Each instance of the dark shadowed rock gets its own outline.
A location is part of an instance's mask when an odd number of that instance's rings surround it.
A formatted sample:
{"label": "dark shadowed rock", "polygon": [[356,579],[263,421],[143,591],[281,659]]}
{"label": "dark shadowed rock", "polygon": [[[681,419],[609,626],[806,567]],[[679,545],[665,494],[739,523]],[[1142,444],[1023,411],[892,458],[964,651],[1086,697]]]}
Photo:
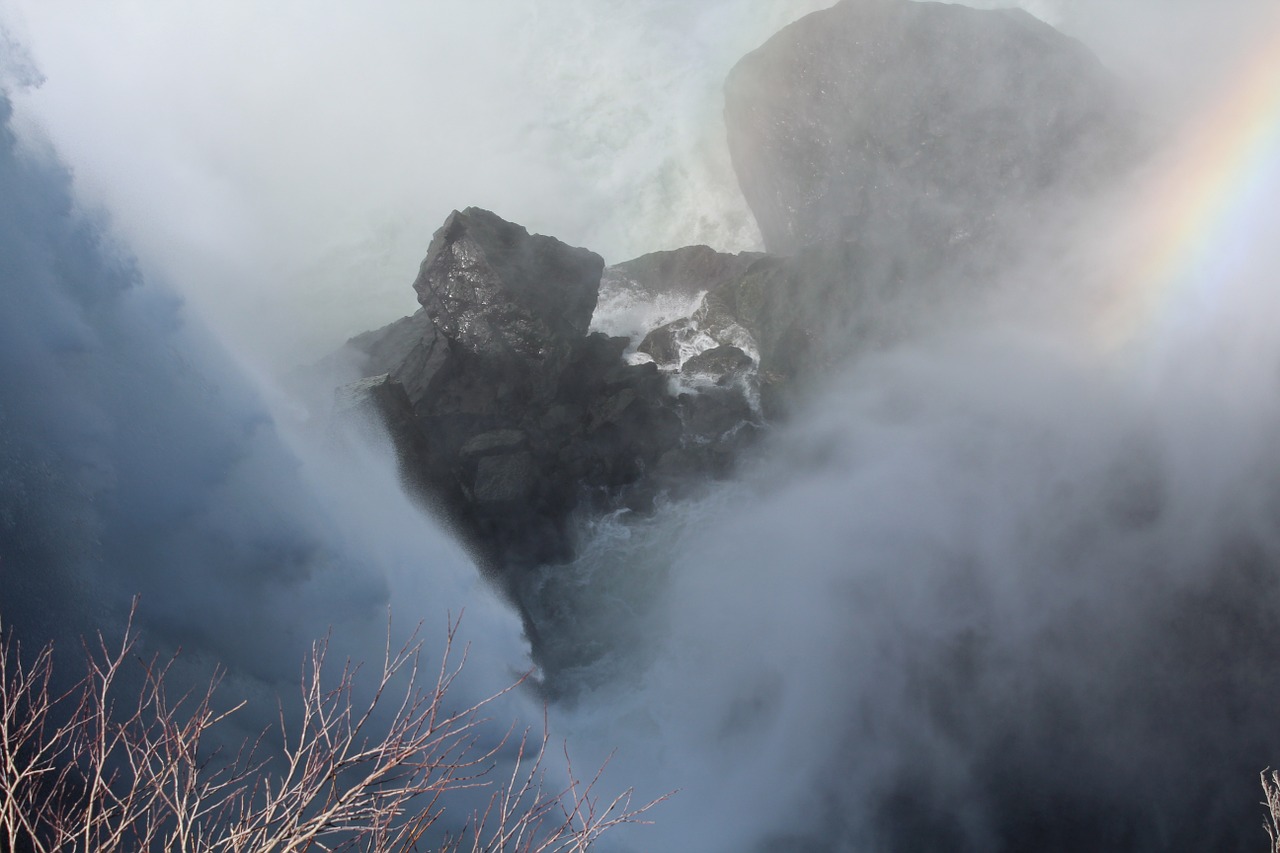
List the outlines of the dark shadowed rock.
{"label": "dark shadowed rock", "polygon": [[497,504],[527,501],[536,491],[539,474],[534,458],[529,451],[483,457],[479,460],[471,493],[473,499],[479,504]]}
{"label": "dark shadowed rock", "polygon": [[414,286],[420,303],[440,333],[461,348],[484,357],[515,356],[536,364],[566,355],[575,340],[586,334],[596,303],[604,260],[588,250],[570,247],[554,238],[529,234],[523,227],[510,223],[485,210],[470,208],[463,212],[454,211],[435,234]]}
{"label": "dark shadowed rock", "polygon": [[797,21],[740,61],[727,79],[725,112],[734,167],[770,252],[788,254],[813,243],[857,237],[869,244],[912,242],[917,251],[981,237],[1048,189],[1075,189],[1107,179],[1131,147],[1131,121],[1117,96],[1119,88],[1088,49],[1020,10],[977,10],[957,5],[903,0],[846,0]]}
{"label": "dark shadowed rock", "polygon": [[715,441],[744,424],[755,424],[758,418],[740,388],[732,387],[713,387],[696,394],[687,394],[682,397],[685,428],[693,436],[704,441]]}
{"label": "dark shadowed rock", "polygon": [[405,485],[412,491],[425,496],[426,479],[417,463],[427,455],[426,437],[421,432],[411,404],[403,386],[390,375],[384,373],[341,386],[334,391],[332,426],[335,433],[330,437],[341,442],[347,434],[355,434],[366,438],[374,436],[379,425],[383,428],[395,447]]}
{"label": "dark shadowed rock", "polygon": [[339,417],[345,417],[350,414],[363,415],[372,410],[380,410],[384,408],[399,408],[408,409],[407,400],[402,389],[386,373],[349,383],[336,389],[334,393],[334,414]]}
{"label": "dark shadowed rock", "polygon": [[682,373],[690,375],[706,375],[718,384],[724,384],[743,375],[754,366],[754,360],[738,347],[727,345],[720,345],[704,351],[688,359],[681,368]]}
{"label": "dark shadowed rock", "polygon": [[748,252],[733,254],[718,252],[704,245],[697,245],[674,250],[655,252],[609,267],[605,274],[606,281],[613,277],[637,283],[646,293],[657,294],[675,292],[693,295],[701,291],[713,289],[740,276],[753,261],[761,257],[762,253]]}
{"label": "dark shadowed rock", "polygon": [[525,433],[519,430],[509,429],[501,429],[483,433],[468,440],[462,447],[458,455],[463,458],[476,457],[501,452],[508,452],[522,448],[527,444],[527,437]]}
{"label": "dark shadowed rock", "polygon": [[650,356],[657,365],[679,367],[682,343],[692,338],[697,332],[696,324],[689,318],[682,318],[658,327],[649,332],[637,347],[637,351]]}
{"label": "dark shadowed rock", "polygon": [[484,565],[503,572],[571,557],[568,519],[586,501],[603,509],[612,506],[657,467],[661,456],[684,440],[679,406],[655,364],[629,365],[623,358],[628,339],[587,332],[603,263],[597,255],[527,231],[484,210],[470,209],[452,214],[435,236],[414,286],[424,310],[380,330],[353,338],[344,349],[357,355],[358,366],[388,374],[347,392],[348,396],[382,395],[395,403],[378,403],[377,411],[398,424],[393,431],[407,475],[471,546]]}
{"label": "dark shadowed rock", "polygon": [[345,349],[354,354],[357,369],[366,374],[386,373],[402,386],[411,405],[416,406],[426,395],[428,384],[445,361],[447,345],[444,337],[438,331],[423,309],[410,316],[400,319],[382,328],[353,337],[347,343]]}

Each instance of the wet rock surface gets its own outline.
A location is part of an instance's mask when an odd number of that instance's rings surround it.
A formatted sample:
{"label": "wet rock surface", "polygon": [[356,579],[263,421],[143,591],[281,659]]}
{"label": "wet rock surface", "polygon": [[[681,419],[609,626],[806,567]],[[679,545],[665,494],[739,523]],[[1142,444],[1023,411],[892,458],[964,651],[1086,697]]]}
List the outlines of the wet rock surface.
{"label": "wet rock surface", "polygon": [[615,508],[657,468],[663,455],[687,442],[684,403],[670,389],[668,378],[653,364],[630,365],[622,358],[629,340],[588,332],[604,264],[597,255],[527,231],[491,213],[473,208],[452,214],[436,234],[414,285],[424,310],[347,343],[361,368],[379,375],[339,390],[339,399],[367,399],[393,429],[406,477],[455,527],[484,565],[500,573],[567,559],[573,554],[570,519],[577,513]]}
{"label": "wet rock surface", "polygon": [[805,246],[852,237],[879,244],[909,241],[918,250],[991,237],[1049,189],[1084,187],[1107,179],[1132,146],[1132,118],[1118,94],[1122,89],[1084,46],[1019,9],[984,11],[948,4],[899,0],[847,0],[800,19],[741,60],[728,75],[725,114],[734,169],[770,252],[789,254]]}
{"label": "wet rock surface", "polygon": [[413,287],[429,319],[448,340],[468,352],[495,358],[522,358],[553,373],[575,340],[586,334],[596,303],[603,262],[596,253],[570,247],[554,238],[530,234],[523,228],[482,209],[470,208],[463,212],[454,211],[436,233]]}

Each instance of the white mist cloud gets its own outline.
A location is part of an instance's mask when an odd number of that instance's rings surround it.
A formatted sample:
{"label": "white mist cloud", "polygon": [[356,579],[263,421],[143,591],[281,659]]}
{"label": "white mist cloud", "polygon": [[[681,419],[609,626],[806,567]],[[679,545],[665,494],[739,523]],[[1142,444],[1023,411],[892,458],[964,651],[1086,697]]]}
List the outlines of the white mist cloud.
{"label": "white mist cloud", "polygon": [[[648,621],[652,660],[640,676],[627,672],[614,683],[608,715],[585,703],[575,719],[598,744],[621,745],[619,768],[652,790],[683,786],[659,846],[703,850],[1253,849],[1257,772],[1276,761],[1278,743],[1270,709],[1280,697],[1273,661],[1280,652],[1280,453],[1280,340],[1275,333],[1280,256],[1272,239],[1280,189],[1276,169],[1250,172],[1251,200],[1200,266],[1161,271],[1169,280],[1144,281],[1151,238],[1129,220],[1150,214],[1165,189],[1207,164],[1185,162],[1153,179],[1150,173],[1054,223],[988,304],[960,311],[846,367],[822,397],[770,442],[763,462],[738,485],[701,503],[678,506],[646,532],[654,571],[670,579],[669,593]],[[1167,133],[1157,148],[1231,94],[1241,64],[1272,31],[1273,6],[1133,3],[1037,3],[1033,11],[1096,41]],[[1132,319],[1123,344],[1098,336],[1099,312],[1127,289],[1146,290],[1145,312]],[[1203,240],[1218,223],[1203,209],[1185,212],[1201,225],[1183,241]]]}
{"label": "white mist cloud", "polygon": [[[328,351],[347,336],[411,312],[416,307],[408,285],[434,228],[452,208],[475,204],[618,261],[646,251],[701,241],[732,250],[757,247],[758,236],[737,190],[723,142],[720,85],[730,65],[790,20],[830,4],[828,0],[801,0],[782,7],[764,0],[515,3],[492,0],[463,4],[227,2],[199,8],[153,0],[83,4],[60,0],[9,0],[0,17],[32,54],[47,83],[17,98],[20,117],[43,128],[74,167],[83,199],[107,209],[149,273],[171,280],[243,351],[281,369]],[[1234,35],[1264,7],[1256,2],[1026,0],[1023,7],[1080,37],[1132,80],[1143,82],[1149,107],[1214,86],[1212,69],[1240,46]]]}
{"label": "white mist cloud", "polygon": [[452,207],[484,205],[537,231],[593,248],[613,262],[649,250],[700,241],[741,249],[757,239],[728,167],[719,115],[720,82],[732,63],[788,20],[827,3],[805,0],[781,9],[763,0],[709,0],[701,3],[475,2],[465,4],[228,2],[199,8],[153,0],[91,4],[14,0],[2,14],[30,50],[48,82],[17,99],[21,115],[43,127],[76,170],[78,188],[89,203],[106,207],[148,271],[172,281],[241,349],[281,367],[326,352],[347,336],[411,312],[416,306],[409,286],[431,234]]}
{"label": "white mist cloud", "polygon": [[248,680],[269,684],[293,679],[307,643],[334,627],[337,647],[363,661],[380,655],[388,605],[395,604],[403,622],[429,621],[432,631],[469,604],[487,645],[476,659],[473,699],[509,685],[510,670],[526,658],[518,620],[486,587],[463,549],[403,494],[391,449],[311,434],[273,419],[266,403],[169,290],[143,279],[96,219],[82,215],[71,202],[71,178],[58,160],[21,151],[8,127],[9,101],[0,94],[0,364],[0,598],[6,625],[17,623],[31,646],[55,635],[72,649],[77,635],[100,627],[113,633],[132,596],[143,595],[138,626],[162,647],[183,647],[196,661],[220,661]]}
{"label": "white mist cloud", "polygon": [[[1100,350],[1067,322],[1078,283],[1041,269],[1037,306],[1005,299],[1002,320],[978,311],[852,364],[810,410],[771,440],[763,462],[738,485],[700,503],[675,506],[645,534],[648,554],[627,572],[658,572],[671,582],[660,607],[644,616],[652,659],[639,676],[628,671],[570,715],[580,728],[576,742],[620,749],[615,770],[645,790],[683,789],[640,843],[691,850],[1247,849],[1257,771],[1275,762],[1278,745],[1270,709],[1280,696],[1272,662],[1280,651],[1280,454],[1280,341],[1273,332],[1280,255],[1265,238],[1250,241],[1247,261],[1234,269],[1219,310],[1126,349]],[[617,550],[599,557],[604,574]]]}
{"label": "white mist cloud", "polygon": [[[1274,639],[1254,636],[1278,616],[1268,570],[1278,559],[1276,454],[1274,252],[1254,252],[1220,314],[1166,348],[1101,358],[1059,318],[1080,312],[1068,297],[1044,299],[1025,328],[981,324],[938,340],[905,344],[851,369],[826,400],[773,445],[780,458],[735,493],[671,511],[681,519],[655,525],[662,547],[621,570],[668,570],[675,581],[660,620],[643,631],[662,651],[631,701],[608,696],[570,720],[621,751],[615,773],[650,796],[679,785],[686,790],[653,816],[668,849],[716,850],[832,825],[853,845],[885,829],[876,807],[905,792],[908,819],[939,812],[975,846],[1010,829],[1013,785],[1031,791],[1031,810],[1093,805],[1102,821],[1156,798],[1236,810],[1269,754]],[[451,208],[475,203],[614,259],[695,239],[737,249],[754,240],[726,168],[717,120],[722,72],[783,23],[826,2],[562,2],[189,4],[12,0],[2,14],[49,80],[16,98],[32,136],[41,127],[71,160],[83,200],[106,207],[148,271],[172,282],[246,352],[283,366],[414,308],[408,284],[431,231]],[[1239,32],[1271,4],[1182,0],[1027,0],[1024,7],[1087,41],[1162,113],[1202,97],[1243,47]],[[399,579],[363,590],[371,607],[390,587],[430,596],[413,572],[416,529],[402,504],[384,513],[377,498],[394,478],[372,463],[366,480],[309,468],[321,496],[349,490],[348,523],[387,535],[364,546]],[[288,463],[251,441],[216,482],[217,523],[271,545],[258,482]],[[16,324],[0,348],[14,353],[35,329],[73,349],[91,326],[51,311],[61,322]],[[101,417],[70,382],[45,402],[91,428]],[[179,616],[220,592],[173,578],[164,591]],[[139,500],[194,503],[200,477],[156,493],[138,467]],[[315,524],[303,502],[267,502],[293,528]],[[211,647],[245,658],[255,645],[253,635],[215,637]],[[1068,294],[1079,283],[1052,264],[1035,278]],[[173,418],[200,437],[215,432],[195,406]],[[350,598],[336,574],[307,603]],[[140,364],[163,359],[163,346],[142,345]],[[130,414],[106,401],[105,429]],[[1148,769],[1162,759],[1169,777],[1151,781]],[[216,407],[255,420],[258,407]],[[159,560],[143,569],[165,580]]]}

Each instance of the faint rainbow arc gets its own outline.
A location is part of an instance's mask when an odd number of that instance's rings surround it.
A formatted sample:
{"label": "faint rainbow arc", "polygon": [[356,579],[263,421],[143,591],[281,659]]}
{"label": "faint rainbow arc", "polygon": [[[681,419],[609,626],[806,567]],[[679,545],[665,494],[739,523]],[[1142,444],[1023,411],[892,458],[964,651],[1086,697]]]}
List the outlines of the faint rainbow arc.
{"label": "faint rainbow arc", "polygon": [[1132,264],[1120,274],[1121,297],[1106,319],[1106,337],[1114,344],[1125,344],[1148,326],[1169,322],[1177,309],[1210,295],[1222,284],[1215,265],[1241,223],[1253,209],[1259,192],[1267,185],[1266,176],[1280,164],[1280,16],[1273,32],[1241,67],[1220,102],[1197,118],[1196,124],[1141,195],[1141,216],[1144,220]]}

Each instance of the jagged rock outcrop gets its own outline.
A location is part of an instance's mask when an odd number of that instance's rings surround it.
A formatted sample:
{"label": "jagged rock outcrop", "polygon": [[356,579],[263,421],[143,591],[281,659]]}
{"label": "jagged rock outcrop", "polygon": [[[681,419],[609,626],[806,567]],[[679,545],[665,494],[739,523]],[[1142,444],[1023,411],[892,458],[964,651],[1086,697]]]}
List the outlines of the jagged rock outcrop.
{"label": "jagged rock outcrop", "polygon": [[754,367],[755,361],[740,348],[736,346],[723,344],[703,351],[685,361],[681,368],[685,374],[705,376],[713,380],[716,385],[722,386],[745,375]]}
{"label": "jagged rock outcrop", "polygon": [[990,236],[1049,189],[1059,190],[1105,180],[1130,149],[1132,124],[1112,78],[1084,46],[1019,9],[979,10],[949,4],[903,0],[844,0],[831,8],[806,16],[781,31],[735,65],[727,81],[725,114],[733,166],[770,252],[788,254],[808,245],[853,237],[869,245],[909,245],[916,257],[926,250]]}
{"label": "jagged rock outcrop", "polygon": [[675,249],[650,253],[610,267],[606,270],[604,280],[630,281],[649,294],[680,293],[695,294],[701,291],[714,289],[722,284],[736,279],[756,260],[765,255],[757,252],[722,253],[702,244]]}
{"label": "jagged rock outcrop", "polygon": [[753,255],[749,262],[732,266],[733,274],[720,276],[691,314],[653,329],[637,347],[671,376],[690,378],[705,373],[702,358],[709,352],[737,350],[755,363],[746,380],[748,397],[758,396],[758,414],[773,418],[784,416],[791,402],[828,368],[869,347],[895,340],[926,308],[941,310],[952,300],[964,300],[965,287],[951,287],[951,280],[979,279],[972,256],[959,247],[944,247],[936,255],[942,267],[929,276],[911,275],[910,264],[892,247],[880,247],[849,239],[808,247],[791,256]]}
{"label": "jagged rock outcrop", "polygon": [[454,211],[435,235],[413,286],[420,302],[435,327],[459,349],[487,358],[519,358],[545,373],[555,373],[577,340],[586,334],[596,303],[604,261],[588,250],[569,247],[554,238],[529,234],[525,229],[482,209],[470,208],[463,212]]}
{"label": "jagged rock outcrop", "polygon": [[403,387],[411,406],[424,398],[430,380],[444,363],[447,353],[446,339],[437,330],[423,308],[414,314],[396,321],[381,329],[364,333],[351,339],[344,348],[354,356],[356,369],[365,376],[385,374]]}
{"label": "jagged rock outcrop", "polygon": [[725,305],[719,294],[722,288],[732,288],[747,274],[741,271],[737,277],[725,279],[717,289],[709,291],[690,315],[667,323],[649,332],[638,346],[637,351],[649,355],[658,365],[677,370],[690,358],[711,347],[720,346],[734,346],[746,352],[755,352],[756,346],[752,333],[741,325]]}
{"label": "jagged rock outcrop", "polygon": [[384,415],[400,450],[407,478],[445,515],[486,565],[501,571],[561,560],[571,555],[569,518],[586,500],[607,503],[656,468],[663,454],[681,445],[683,431],[678,402],[655,365],[629,365],[621,357],[629,341],[588,332],[603,265],[598,255],[525,230],[481,209],[454,212],[435,234],[414,286],[424,310],[347,343],[362,371],[381,374],[340,390],[340,399],[365,400]]}

